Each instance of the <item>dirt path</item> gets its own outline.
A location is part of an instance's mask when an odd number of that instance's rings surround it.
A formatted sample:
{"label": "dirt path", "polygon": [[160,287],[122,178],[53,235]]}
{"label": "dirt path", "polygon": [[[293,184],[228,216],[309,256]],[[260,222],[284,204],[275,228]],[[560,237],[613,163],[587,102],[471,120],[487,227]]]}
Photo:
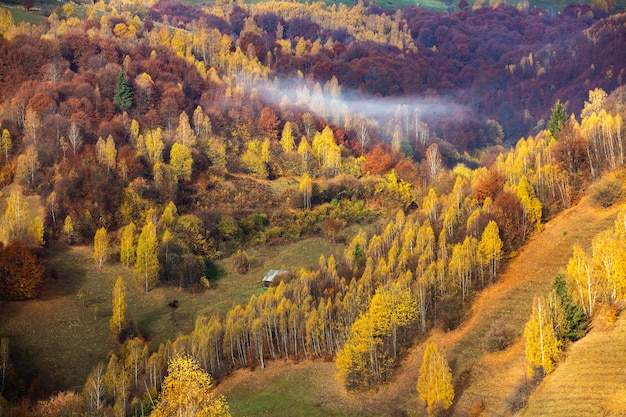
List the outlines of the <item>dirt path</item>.
{"label": "dirt path", "polygon": [[[508,265],[499,282],[486,289],[477,296],[471,308],[470,316],[461,327],[448,333],[434,332],[431,337],[445,353],[451,365],[456,382],[457,395],[452,415],[465,416],[474,402],[483,401],[486,409],[485,415],[496,416],[512,415],[505,401],[514,392],[516,384],[526,376],[523,337],[519,338],[507,351],[488,355],[484,348],[484,337],[491,327],[500,323],[506,323],[514,328],[518,335],[522,336],[524,326],[529,317],[534,297],[547,292],[554,277],[566,267],[574,244],[578,244],[585,248],[590,248],[593,236],[600,231],[611,228],[622,205],[617,205],[608,209],[601,209],[592,206],[584,199],[580,204],[566,211],[547,224],[542,231],[534,236]],[[386,390],[380,394],[380,402],[392,402],[400,399],[407,400],[406,408],[415,410],[417,399],[412,399],[423,352],[422,345],[413,349],[403,364],[402,369]]]}

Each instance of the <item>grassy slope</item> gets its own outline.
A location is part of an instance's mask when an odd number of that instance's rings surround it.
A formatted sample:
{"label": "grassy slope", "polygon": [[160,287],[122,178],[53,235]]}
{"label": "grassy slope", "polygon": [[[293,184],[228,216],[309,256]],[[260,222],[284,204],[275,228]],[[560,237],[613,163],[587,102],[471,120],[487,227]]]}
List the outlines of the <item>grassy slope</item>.
{"label": "grassy slope", "polygon": [[[555,274],[565,266],[575,242],[587,246],[596,232],[611,227],[620,205],[606,210],[593,207],[585,201],[560,215],[529,243],[508,266],[500,281],[476,297],[466,324],[448,333],[434,332],[429,336],[441,346],[452,366],[457,386],[457,396],[452,415],[464,415],[476,400],[484,401],[488,415],[510,415],[504,404],[526,371],[521,337],[506,353],[486,354],[483,348],[484,335],[495,322],[505,319],[521,334],[534,296],[545,292]],[[70,387],[79,389],[88,371],[118,345],[108,329],[110,310],[110,295],[115,278],[121,275],[132,281],[132,273],[113,261],[100,270],[95,268],[90,247],[70,247],[58,242],[50,247],[50,263],[59,271],[60,279],[46,283],[41,300],[6,303],[0,307],[0,336],[10,336],[17,367],[28,381],[41,369],[62,375]],[[234,415],[260,416],[267,415],[299,416],[333,415],[350,416],[385,415],[397,409],[420,414],[423,409],[415,393],[415,385],[423,348],[421,344],[411,350],[393,380],[376,395],[348,395],[334,378],[334,364],[329,362],[271,363],[266,370],[239,371],[220,386],[219,390],[228,396]],[[204,294],[192,294],[178,291],[174,288],[158,288],[145,295],[137,285],[128,285],[128,314],[151,339],[152,346],[190,330],[197,314],[223,311],[235,302],[245,302],[251,294],[260,292],[260,278],[267,269],[315,265],[320,254],[339,253],[341,247],[320,239],[310,239],[288,246],[251,249],[252,269],[245,276],[233,273],[229,259],[220,264],[227,272]],[[167,306],[167,300],[179,299],[180,308],[174,311]],[[37,210],[36,201],[29,199],[31,210]]]}
{"label": "grassy slope", "polygon": [[[249,251],[252,265],[249,274],[241,275],[233,272],[229,258],[218,263],[226,273],[212,283],[214,287],[203,293],[190,293],[170,287],[159,287],[145,294],[140,285],[135,285],[132,271],[112,260],[101,269],[96,268],[90,246],[70,247],[60,242],[50,244],[48,262],[58,271],[59,279],[45,282],[40,299],[26,302],[8,302],[0,305],[0,337],[9,337],[14,358],[20,376],[28,382],[42,370],[61,377],[67,386],[80,391],[89,371],[100,361],[104,361],[108,352],[118,347],[115,337],[109,332],[108,323],[111,312],[111,293],[117,275],[127,279],[127,317],[136,321],[141,332],[149,338],[152,350],[168,339],[173,340],[178,334],[191,331],[198,315],[203,314],[223,313],[234,304],[247,302],[250,295],[262,292],[261,280],[268,269],[310,267],[316,266],[320,255],[339,254],[343,246],[318,238],[314,238],[279,247],[262,247]],[[179,300],[179,308],[175,310],[166,305],[172,299]]]}
{"label": "grassy slope", "polygon": [[[549,287],[554,276],[567,264],[574,242],[588,247],[593,236],[600,231],[611,227],[618,211],[624,205],[617,205],[606,210],[592,206],[585,199],[579,205],[563,213],[544,227],[510,263],[499,282],[480,294],[473,303],[468,319],[460,328],[446,333],[435,331],[429,337],[442,348],[451,365],[455,379],[457,395],[451,414],[464,417],[473,403],[482,399],[486,407],[486,415],[513,415],[506,407],[506,400],[526,373],[523,340],[522,336],[505,352],[487,354],[483,347],[485,334],[493,324],[505,319],[521,335],[535,295],[543,294]],[[280,415],[285,416],[320,415],[370,416],[387,415],[399,409],[410,415],[423,415],[426,411],[417,397],[415,388],[424,345],[420,344],[411,350],[391,382],[376,395],[348,395],[334,378],[334,367],[332,363],[320,362],[305,362],[292,366],[281,364],[270,364],[268,369],[252,372],[241,370],[221,384],[219,391],[228,397],[235,416],[259,416]],[[309,378],[298,379],[295,375],[306,375],[315,373],[315,383],[311,384]],[[290,400],[294,392],[299,394],[296,407]]]}
{"label": "grassy slope", "polygon": [[15,24],[18,24],[22,22],[26,22],[30,23],[37,24],[41,23],[47,19],[38,14],[34,12],[28,12],[24,10],[14,6],[9,8],[9,7],[0,6],[0,8],[4,8],[10,10],[13,16]]}
{"label": "grassy slope", "polygon": [[604,317],[598,317],[594,322],[594,327],[588,335],[573,345],[567,353],[567,358],[552,374],[547,377],[531,398],[523,416],[529,417],[550,415],[552,417],[581,416],[626,416],[626,380],[623,373],[626,368],[626,320],[621,316],[614,325],[609,325]]}
{"label": "grassy slope", "polygon": [[[480,400],[484,402],[488,415],[511,415],[506,405],[506,399],[513,394],[516,386],[526,375],[523,337],[505,352],[487,355],[483,347],[485,333],[496,323],[502,320],[513,326],[519,335],[523,335],[523,329],[530,314],[533,298],[548,291],[553,278],[566,267],[574,242],[589,248],[592,239],[598,232],[612,227],[617,214],[624,205],[619,204],[605,210],[591,205],[586,198],[579,205],[563,213],[546,225],[545,229],[531,240],[510,264],[499,283],[493,286],[479,296],[473,306],[471,320],[458,331],[461,336],[446,349],[451,362],[456,364],[455,376],[463,376],[457,383],[464,388],[455,404],[454,415],[465,415],[473,403]],[[455,339],[453,335],[444,335],[443,340]]]}

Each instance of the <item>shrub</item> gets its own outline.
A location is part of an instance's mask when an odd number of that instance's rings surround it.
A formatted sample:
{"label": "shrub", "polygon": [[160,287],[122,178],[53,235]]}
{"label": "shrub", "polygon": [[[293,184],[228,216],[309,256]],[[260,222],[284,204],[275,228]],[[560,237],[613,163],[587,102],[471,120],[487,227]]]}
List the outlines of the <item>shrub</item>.
{"label": "shrub", "polygon": [[507,349],[517,337],[516,331],[508,324],[501,322],[496,322],[486,334],[484,342],[485,349],[490,352],[501,351]]}
{"label": "shrub", "polygon": [[436,313],[437,321],[436,325],[440,328],[448,331],[453,330],[460,324],[463,318],[464,308],[462,301],[458,296],[450,295],[444,295],[441,299],[437,306],[437,311]]}
{"label": "shrub", "polygon": [[482,400],[479,400],[472,404],[468,413],[468,417],[478,417],[482,416],[485,410],[485,406]]}
{"label": "shrub", "polygon": [[605,208],[610,207],[622,198],[623,190],[622,183],[618,179],[611,177],[604,177],[590,187],[590,195],[593,202]]}
{"label": "shrub", "polygon": [[619,311],[618,307],[614,304],[611,304],[607,309],[606,318],[608,323],[610,324],[614,324],[617,319],[618,314],[619,316]]}
{"label": "shrub", "polygon": [[39,287],[43,279],[44,268],[38,261],[36,257],[26,245],[19,241],[14,241],[5,247],[0,244],[0,299],[13,300],[21,300],[33,298],[37,296]]}
{"label": "shrub", "polygon": [[235,265],[238,273],[241,274],[246,274],[249,270],[250,266],[250,262],[247,253],[244,251],[238,250],[238,251],[235,256]]}

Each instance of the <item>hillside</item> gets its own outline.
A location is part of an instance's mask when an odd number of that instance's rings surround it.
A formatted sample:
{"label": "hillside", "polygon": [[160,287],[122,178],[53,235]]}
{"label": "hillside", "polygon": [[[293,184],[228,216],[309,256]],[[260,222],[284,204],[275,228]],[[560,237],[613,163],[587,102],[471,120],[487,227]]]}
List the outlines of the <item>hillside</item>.
{"label": "hillside", "polygon": [[[480,401],[494,414],[518,385],[523,365],[521,333],[533,295],[544,291],[569,256],[573,242],[587,243],[598,228],[609,222],[618,206],[600,210],[586,202],[585,193],[609,206],[622,198],[626,152],[625,13],[608,14],[610,0],[593,7],[573,3],[557,13],[523,5],[494,4],[442,13],[411,5],[390,13],[376,4],[358,1],[351,5],[289,2],[217,2],[194,7],[167,0],[116,0],[86,4],[65,3],[40,25],[15,21],[7,9],[0,9],[0,361],[0,417],[78,414],[171,416],[168,407],[196,399],[213,408],[208,379],[219,381],[236,415],[400,415],[423,411],[414,387],[426,339],[434,341],[449,360],[458,399],[449,413],[461,415]],[[196,372],[203,386],[173,394],[172,386],[182,382],[180,365]],[[263,289],[259,280],[270,269],[290,269],[289,279]],[[486,355],[487,342],[504,329],[511,334],[503,353]],[[626,298],[626,282],[614,285],[614,297]],[[52,411],[57,401],[72,403]]]}
{"label": "hillside", "polygon": [[622,315],[614,324],[607,323],[606,318],[601,315],[595,321],[592,330],[582,339],[574,344],[568,352],[564,361],[542,383],[535,393],[531,396],[529,404],[522,415],[526,417],[543,416],[548,415],[556,417],[575,416],[626,416],[626,383],[624,379],[624,371],[626,367],[626,321]]}
{"label": "hillside", "polygon": [[[48,250],[47,264],[56,271],[57,279],[47,281],[43,286],[41,296],[36,300],[25,302],[3,302],[0,306],[2,336],[11,338],[15,367],[25,385],[37,379],[37,385],[44,384],[43,393],[49,393],[62,388],[70,388],[79,392],[90,370],[119,347],[108,326],[108,319],[111,313],[111,294],[116,277],[122,276],[131,284],[134,280],[132,270],[112,262],[99,269],[93,266],[93,250],[87,246],[71,247],[62,242],[53,242]],[[202,292],[190,292],[170,287],[156,288],[146,295],[139,286],[128,284],[128,316],[136,322],[139,332],[150,341],[151,349],[156,350],[160,344],[174,339],[181,333],[191,331],[198,316],[202,314],[210,315],[226,310],[236,303],[243,303],[253,294],[261,294],[261,279],[267,270],[275,268],[298,268],[315,266],[320,255],[337,254],[341,246],[317,237],[270,250],[260,247],[250,252],[253,264],[247,275],[238,274],[234,269],[232,259],[225,259],[219,262],[222,273],[218,279],[212,280],[213,289]],[[179,301],[177,309],[168,308],[168,302],[175,299]]]}
{"label": "hillside", "polygon": [[[566,266],[574,244],[589,245],[593,236],[602,230],[612,227],[618,211],[626,205],[622,203],[602,210],[584,198],[579,204],[564,212],[545,225],[544,230],[534,236],[508,265],[500,281],[481,292],[473,302],[466,322],[458,329],[448,332],[435,331],[428,337],[442,347],[452,367],[457,394],[452,415],[464,417],[476,401],[484,401],[486,415],[509,416],[515,413],[508,407],[507,400],[525,378],[527,367],[522,336],[504,352],[488,354],[484,347],[485,335],[492,326],[508,324],[520,335],[528,318],[534,296],[547,292],[554,277]],[[272,364],[266,370],[252,372],[241,370],[220,385],[219,391],[231,399],[234,415],[262,416],[269,415],[299,416],[311,412],[316,415],[335,412],[339,415],[379,416],[402,410],[411,416],[411,411],[422,407],[415,391],[417,376],[423,353],[423,343],[412,349],[390,382],[377,394],[370,396],[348,395],[334,378],[335,368],[332,363],[306,362],[291,366]],[[314,375],[315,384],[304,378],[300,384],[295,375]],[[289,398],[297,397],[300,406],[295,410],[290,407]]]}
{"label": "hillside", "polygon": [[578,205],[564,212],[547,224],[544,230],[530,241],[509,265],[500,282],[480,294],[472,307],[472,315],[468,323],[456,331],[441,337],[441,344],[448,344],[449,359],[460,365],[455,374],[461,376],[457,386],[463,387],[462,393],[457,399],[454,415],[465,415],[474,402],[483,400],[488,415],[513,415],[508,408],[507,399],[512,398],[518,385],[525,381],[527,365],[524,353],[523,337],[503,353],[487,354],[483,346],[486,332],[493,326],[509,324],[520,336],[530,314],[533,298],[548,291],[554,277],[564,270],[571,255],[573,245],[589,246],[593,237],[599,232],[611,228],[618,213],[624,204],[619,204],[605,210],[591,204],[587,198]]}

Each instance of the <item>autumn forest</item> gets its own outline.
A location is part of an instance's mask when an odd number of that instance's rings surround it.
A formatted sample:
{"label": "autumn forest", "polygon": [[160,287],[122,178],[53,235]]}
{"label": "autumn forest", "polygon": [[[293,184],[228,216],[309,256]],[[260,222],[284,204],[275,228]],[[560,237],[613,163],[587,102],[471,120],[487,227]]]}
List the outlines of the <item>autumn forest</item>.
{"label": "autumn forest", "polygon": [[[428,335],[460,327],[478,294],[497,283],[521,249],[551,221],[586,198],[602,210],[621,203],[626,159],[626,47],[626,15],[609,0],[545,10],[527,3],[484,2],[448,4],[446,13],[414,5],[391,9],[358,0],[353,5],[272,1],[253,3],[219,1],[199,6],[170,1],[101,0],[95,3],[55,3],[38,23],[25,22],[16,11],[36,5],[0,4],[0,416],[214,416],[243,415],[218,387],[238,372],[261,372],[272,363],[332,363],[344,397],[375,395],[395,379],[412,351],[421,351],[409,399],[402,397],[394,408],[371,409],[371,415],[494,415],[478,396],[469,410],[457,400],[470,380]],[[589,248],[576,244],[558,276],[545,276],[550,291],[532,296],[523,328],[501,327],[485,336],[484,351],[503,352],[523,339],[529,387],[535,387],[558,366],[568,347],[586,335],[600,311],[617,321],[626,292],[626,210],[616,215],[614,227],[595,236]],[[59,252],[70,263],[86,250],[91,264],[79,278],[88,282],[104,275],[105,293],[97,295],[100,309],[84,310],[107,329],[101,340],[114,346],[108,354],[83,364],[81,386],[68,386],[63,369],[40,369],[19,358],[28,347],[8,324],[28,304],[53,299],[51,288],[75,288],[57,260]],[[127,298],[132,291],[150,309],[151,295],[162,288],[200,300],[224,301],[210,314],[192,313],[193,324],[158,345],[144,321],[132,316]],[[290,268],[288,277],[268,287],[242,287],[246,302],[226,296],[229,279],[249,275],[260,262],[251,253],[273,255],[310,239],[319,239],[334,248],[314,263]],[[507,403],[510,416],[524,408],[532,390]],[[70,302],[88,305],[82,292]],[[168,300],[170,312],[178,308],[178,300]]]}

